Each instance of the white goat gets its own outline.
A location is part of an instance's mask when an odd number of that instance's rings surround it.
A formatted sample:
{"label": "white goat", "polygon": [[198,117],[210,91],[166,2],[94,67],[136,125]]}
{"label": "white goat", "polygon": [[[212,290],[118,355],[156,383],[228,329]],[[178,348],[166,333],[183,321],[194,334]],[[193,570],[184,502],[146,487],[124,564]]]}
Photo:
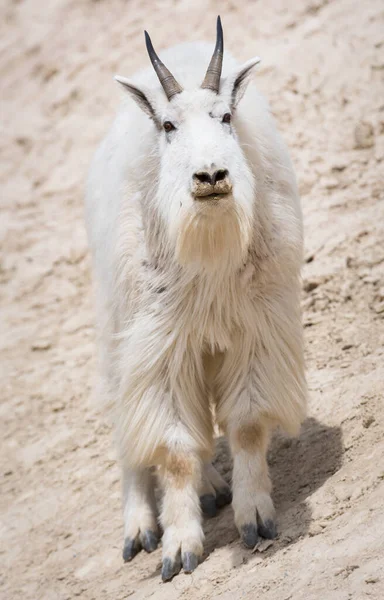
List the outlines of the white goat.
{"label": "white goat", "polygon": [[257,57],[240,66],[227,53],[223,63],[223,34],[218,17],[216,46],[202,85],[200,81],[210,58],[206,43],[180,45],[163,53],[164,60],[172,69],[174,77],[157,56],[146,33],[147,49],[158,79],[152,69],[139,73],[132,81],[116,76],[129,95],[95,157],[87,185],[86,216],[97,291],[104,393],[113,409],[116,438],[123,471],[125,535],[124,560],[130,560],[142,547],[149,552],[158,546],[158,532],[153,490],[155,466],[164,491],[160,519],[163,530],[163,580],[171,579],[183,566],[184,572],[194,571],[203,552],[203,533],[199,495],[204,511],[213,515],[216,505],[230,501],[230,489],[211,464],[214,422],[227,435],[233,456],[233,506],[236,523],[245,546],[254,547],[259,536],[275,537],[274,511],[266,455],[271,430],[278,424],[291,434],[296,433],[305,414],[306,396],[299,298],[302,255],[302,225],[300,204],[292,165],[264,101],[252,85],[246,90],[250,73],[259,61]]}

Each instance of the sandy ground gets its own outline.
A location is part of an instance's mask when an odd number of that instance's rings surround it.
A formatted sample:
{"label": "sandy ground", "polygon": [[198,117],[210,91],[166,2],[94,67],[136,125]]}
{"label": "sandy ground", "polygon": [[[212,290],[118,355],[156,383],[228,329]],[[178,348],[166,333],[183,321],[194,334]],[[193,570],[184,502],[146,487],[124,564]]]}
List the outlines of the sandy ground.
{"label": "sandy ground", "polygon": [[[383,441],[384,241],[384,8],[382,0],[339,0],[181,1],[1,0],[0,70],[2,134],[0,138],[1,230],[0,284],[1,302],[1,478],[0,597],[5,600],[138,599],[304,600],[384,598],[384,445]],[[141,30],[148,27],[158,48],[187,39],[214,39],[214,21],[219,11],[223,18],[227,46],[243,60],[258,53],[264,60],[257,79],[290,146],[300,182],[306,229],[306,263],[304,267],[303,304],[311,414],[297,440],[276,437],[269,453],[280,536],[265,552],[250,553],[240,546],[230,506],[206,524],[206,560],[192,576],[181,575],[168,584],[161,584],[159,573],[161,550],[124,565],[121,558],[122,532],[119,477],[110,433],[92,401],[95,373],[93,315],[88,255],[82,217],[83,183],[90,158],[119,101],[119,90],[110,77],[116,72],[126,75],[147,62]],[[216,464],[226,478],[230,479],[230,459],[223,448]]]}

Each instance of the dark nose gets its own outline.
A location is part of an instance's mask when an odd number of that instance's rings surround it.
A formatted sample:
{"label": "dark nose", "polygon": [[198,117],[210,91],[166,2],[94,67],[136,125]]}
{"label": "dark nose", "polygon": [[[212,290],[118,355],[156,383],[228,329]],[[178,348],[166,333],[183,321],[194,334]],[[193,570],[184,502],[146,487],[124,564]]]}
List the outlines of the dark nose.
{"label": "dark nose", "polygon": [[214,186],[217,182],[225,179],[229,174],[228,170],[224,169],[220,169],[215,171],[210,174],[209,172],[205,171],[198,172],[193,175],[194,179],[202,183],[206,183]]}

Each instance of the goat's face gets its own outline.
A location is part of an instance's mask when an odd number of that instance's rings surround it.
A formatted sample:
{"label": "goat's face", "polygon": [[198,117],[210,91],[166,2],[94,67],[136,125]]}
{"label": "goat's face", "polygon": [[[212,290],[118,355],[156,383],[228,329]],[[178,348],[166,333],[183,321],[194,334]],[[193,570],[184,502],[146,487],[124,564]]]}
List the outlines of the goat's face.
{"label": "goat's face", "polygon": [[[123,78],[118,78],[142,108],[154,121],[158,129],[160,164],[155,194],[157,212],[165,225],[177,261],[182,264],[206,269],[237,268],[245,258],[251,240],[255,193],[253,176],[237,138],[234,121],[235,109],[245,90],[248,74],[259,59],[254,59],[245,64],[224,80],[220,82],[221,62],[217,80],[217,64],[213,64],[215,59],[215,52],[202,87],[194,90],[183,90],[158,58],[147,35],[147,45],[150,56],[169,101],[166,106],[158,107],[145,91]],[[218,47],[221,25],[218,20],[218,40],[215,51]]]}
{"label": "goat's face", "polygon": [[158,207],[166,224],[179,261],[184,264],[193,263],[207,267],[238,265],[246,254],[251,234],[254,193],[253,177],[240,146],[232,120],[232,108],[227,100],[208,90],[199,89],[192,92],[186,91],[179,94],[169,103],[162,117],[162,129],[159,133],[160,139],[160,169],[157,196]]}

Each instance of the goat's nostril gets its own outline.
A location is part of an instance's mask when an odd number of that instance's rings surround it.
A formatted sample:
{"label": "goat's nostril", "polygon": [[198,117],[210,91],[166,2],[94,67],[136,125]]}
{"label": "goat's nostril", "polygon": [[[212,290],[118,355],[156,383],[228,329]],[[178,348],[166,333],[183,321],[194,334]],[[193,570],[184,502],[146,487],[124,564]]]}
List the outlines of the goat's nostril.
{"label": "goat's nostril", "polygon": [[199,172],[194,174],[194,178],[198,180],[199,182],[204,183],[213,184],[211,176],[208,172]]}
{"label": "goat's nostril", "polygon": [[228,170],[224,169],[220,169],[222,170],[218,170],[213,174],[212,179],[212,183],[215,184],[216,182],[224,180],[228,175]]}

